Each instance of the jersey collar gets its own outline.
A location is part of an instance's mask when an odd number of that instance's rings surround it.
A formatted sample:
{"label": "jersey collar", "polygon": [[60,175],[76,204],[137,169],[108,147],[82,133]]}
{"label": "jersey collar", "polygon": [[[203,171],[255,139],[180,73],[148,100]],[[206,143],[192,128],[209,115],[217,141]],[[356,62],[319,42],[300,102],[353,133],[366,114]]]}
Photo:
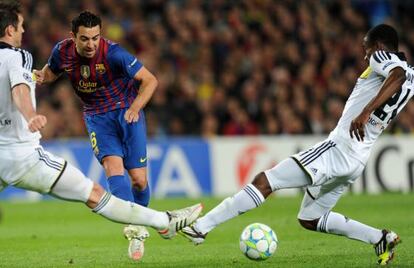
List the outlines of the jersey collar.
{"label": "jersey collar", "polygon": [[0,42],[0,49],[7,48],[11,48],[13,47],[9,44],[5,42],[1,41]]}

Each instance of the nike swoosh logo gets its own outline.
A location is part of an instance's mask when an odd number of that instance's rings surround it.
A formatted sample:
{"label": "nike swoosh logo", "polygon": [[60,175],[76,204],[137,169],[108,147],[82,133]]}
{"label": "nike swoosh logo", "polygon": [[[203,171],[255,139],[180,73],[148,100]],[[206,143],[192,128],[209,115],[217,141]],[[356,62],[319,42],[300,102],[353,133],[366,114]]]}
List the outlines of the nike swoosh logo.
{"label": "nike swoosh logo", "polygon": [[145,162],[147,158],[146,157],[144,158],[140,158],[140,162],[143,163]]}

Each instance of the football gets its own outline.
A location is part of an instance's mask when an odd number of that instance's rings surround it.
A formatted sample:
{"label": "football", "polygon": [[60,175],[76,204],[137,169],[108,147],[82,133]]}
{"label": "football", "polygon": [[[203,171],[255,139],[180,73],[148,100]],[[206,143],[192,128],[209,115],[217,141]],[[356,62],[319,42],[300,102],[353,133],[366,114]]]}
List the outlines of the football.
{"label": "football", "polygon": [[250,259],[259,261],[267,259],[274,254],[277,248],[278,240],[275,232],[268,226],[264,224],[258,223],[254,223],[247,226],[243,231],[240,237],[239,243],[241,252]]}

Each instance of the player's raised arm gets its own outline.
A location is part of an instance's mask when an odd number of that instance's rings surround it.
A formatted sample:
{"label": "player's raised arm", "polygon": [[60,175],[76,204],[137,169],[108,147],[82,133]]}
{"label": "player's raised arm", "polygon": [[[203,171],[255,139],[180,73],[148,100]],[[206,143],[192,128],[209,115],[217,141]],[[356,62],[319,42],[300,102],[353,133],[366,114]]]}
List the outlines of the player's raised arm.
{"label": "player's raised arm", "polygon": [[30,92],[30,88],[25,84],[22,83],[17,85],[12,88],[12,98],[16,106],[28,123],[28,126],[31,132],[35,132],[40,130],[46,125],[47,121],[46,117],[42,115],[37,114],[34,107],[31,97]]}

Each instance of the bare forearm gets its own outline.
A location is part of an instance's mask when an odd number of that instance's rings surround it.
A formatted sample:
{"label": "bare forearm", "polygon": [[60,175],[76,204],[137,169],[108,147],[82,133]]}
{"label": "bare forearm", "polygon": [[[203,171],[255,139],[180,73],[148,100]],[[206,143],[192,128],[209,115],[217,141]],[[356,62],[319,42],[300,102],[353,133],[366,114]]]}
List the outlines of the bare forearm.
{"label": "bare forearm", "polygon": [[154,76],[154,79],[150,79],[147,81],[143,81],[143,82],[137,96],[134,101],[132,105],[133,106],[137,109],[140,110],[144,108],[149,101],[153,95],[155,91],[158,84],[158,81],[157,81]]}
{"label": "bare forearm", "polygon": [[45,116],[37,114],[31,98],[30,92],[30,88],[25,84],[20,84],[12,88],[12,98],[14,102],[18,109],[26,120],[28,124],[28,129],[32,132],[36,132],[42,129],[47,123],[47,119]]}
{"label": "bare forearm", "polygon": [[46,64],[42,69],[41,71],[43,72],[43,83],[48,83],[52,82],[56,80],[58,76],[53,73],[50,69],[48,65]]}
{"label": "bare forearm", "polygon": [[396,69],[392,70],[390,75],[384,82],[379,92],[375,98],[369,103],[367,105],[364,109],[364,111],[371,113],[375,110],[382,105],[397,92],[401,89],[401,87],[405,80],[406,79],[404,70],[401,68],[394,68]]}
{"label": "bare forearm", "polygon": [[12,97],[15,104],[18,109],[22,114],[26,120],[27,121],[28,121],[37,114],[36,113],[36,112],[31,99],[30,92],[30,88],[25,84],[20,84],[16,86],[15,86],[12,91]]}

